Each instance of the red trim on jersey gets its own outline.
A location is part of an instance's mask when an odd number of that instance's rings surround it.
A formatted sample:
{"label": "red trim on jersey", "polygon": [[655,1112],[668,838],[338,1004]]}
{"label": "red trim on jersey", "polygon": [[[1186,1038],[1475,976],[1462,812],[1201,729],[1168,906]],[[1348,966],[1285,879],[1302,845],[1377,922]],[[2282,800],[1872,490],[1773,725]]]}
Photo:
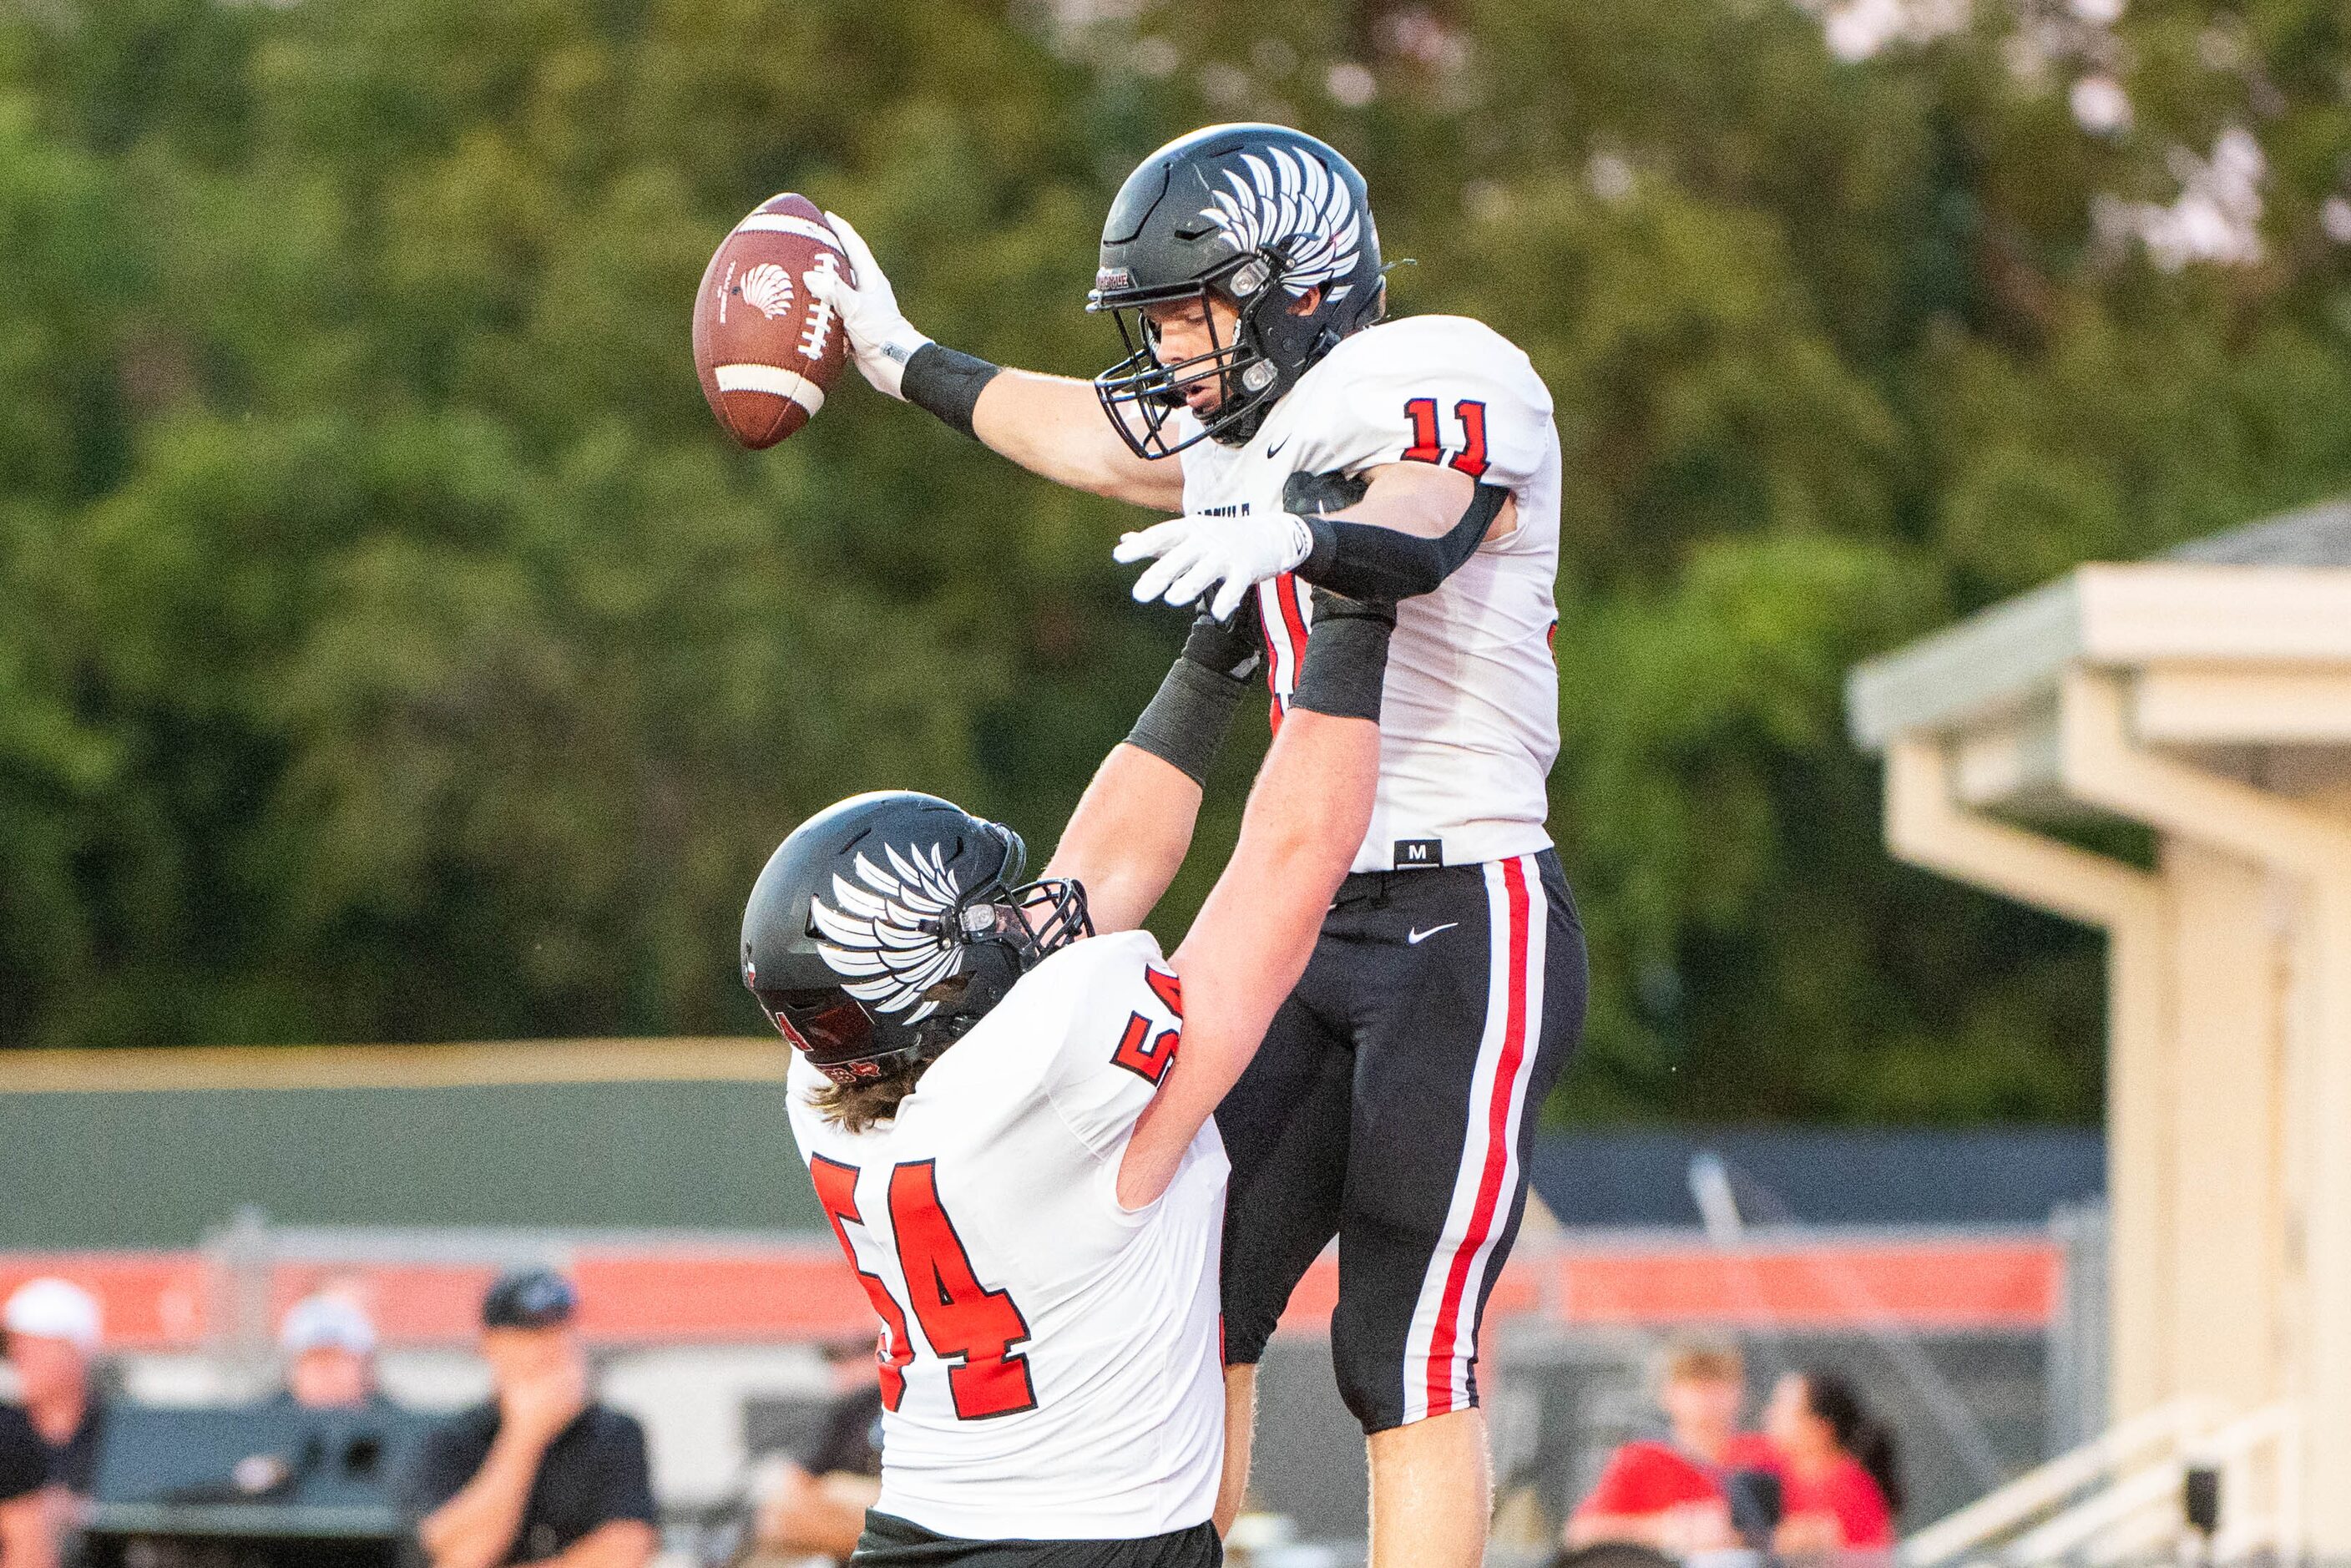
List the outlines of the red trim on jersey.
{"label": "red trim on jersey", "polygon": [[1259,594],[1259,619],[1263,655],[1264,676],[1270,697],[1270,723],[1274,733],[1278,736],[1281,714],[1281,699],[1280,688],[1281,649],[1287,645],[1285,642],[1277,645],[1273,625],[1266,611],[1267,600],[1276,596],[1278,584],[1269,580],[1255,586],[1251,591]]}
{"label": "red trim on jersey", "polygon": [[[1294,573],[1285,572],[1274,579],[1274,596],[1281,615],[1289,662],[1289,678],[1293,692],[1301,673],[1309,633]],[[1276,735],[1290,701],[1287,695],[1276,690],[1271,716],[1272,727]],[[1270,638],[1273,629],[1269,625],[1267,632]],[[1270,663],[1268,678],[1273,678]]]}
{"label": "red trim on jersey", "polygon": [[1467,1282],[1472,1261],[1493,1227],[1510,1152],[1509,1121],[1526,1053],[1529,944],[1529,899],[1524,856],[1502,862],[1507,904],[1509,967],[1503,1049],[1489,1093],[1488,1143],[1478,1196],[1465,1237],[1454,1251],[1432,1336],[1427,1364],[1427,1416],[1448,1414],[1455,1408],[1452,1369],[1462,1322]]}

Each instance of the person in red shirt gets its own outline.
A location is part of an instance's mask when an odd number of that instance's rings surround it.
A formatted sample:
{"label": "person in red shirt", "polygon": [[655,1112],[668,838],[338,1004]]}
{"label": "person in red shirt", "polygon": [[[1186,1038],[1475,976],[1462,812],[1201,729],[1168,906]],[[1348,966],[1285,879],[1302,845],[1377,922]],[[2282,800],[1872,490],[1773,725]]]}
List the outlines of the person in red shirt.
{"label": "person in red shirt", "polygon": [[1782,1555],[1890,1549],[1895,1544],[1894,1518],[1903,1500],[1894,1437],[1872,1416],[1851,1384],[1833,1372],[1791,1372],[1780,1379],[1764,1414],[1764,1427],[1782,1479],[1783,1508],[1774,1546]]}
{"label": "person in red shirt", "polygon": [[1745,1391],[1743,1363],[1735,1348],[1691,1342],[1670,1350],[1663,1364],[1659,1399],[1671,1430],[1670,1440],[1627,1442],[1612,1456],[1598,1482],[1575,1510],[1563,1532],[1570,1549],[1614,1541],[1634,1542],[1675,1554],[1738,1546],[1723,1481],[1730,1472],[1744,1469],[1778,1469],[1776,1457],[1761,1437],[1736,1430]]}

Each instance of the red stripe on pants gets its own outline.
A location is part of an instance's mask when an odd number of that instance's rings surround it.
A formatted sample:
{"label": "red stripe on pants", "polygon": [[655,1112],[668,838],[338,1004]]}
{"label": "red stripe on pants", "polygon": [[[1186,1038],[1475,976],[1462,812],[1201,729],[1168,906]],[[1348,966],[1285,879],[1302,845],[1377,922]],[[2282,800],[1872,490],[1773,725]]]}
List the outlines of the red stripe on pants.
{"label": "red stripe on pants", "polygon": [[1523,857],[1502,862],[1507,906],[1508,979],[1502,1053],[1495,1073],[1489,1105],[1489,1141],[1478,1194],[1466,1237],[1453,1256],[1432,1337],[1428,1362],[1427,1414],[1432,1416],[1450,1413],[1455,1407],[1451,1365],[1456,1354],[1468,1275],[1475,1256],[1493,1228],[1510,1151],[1510,1119],[1526,1046],[1529,937],[1529,897]]}

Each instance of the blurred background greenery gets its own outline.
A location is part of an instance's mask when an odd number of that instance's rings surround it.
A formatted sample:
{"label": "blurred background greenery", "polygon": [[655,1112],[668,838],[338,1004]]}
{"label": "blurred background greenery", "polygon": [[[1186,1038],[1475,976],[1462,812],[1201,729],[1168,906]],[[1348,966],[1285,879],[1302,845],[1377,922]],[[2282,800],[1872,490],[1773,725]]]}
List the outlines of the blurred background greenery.
{"label": "blurred background greenery", "polygon": [[[1038,482],[850,378],[808,433],[763,455],[733,450],[700,403],[685,330],[698,270],[731,222],[773,191],[797,188],[857,219],[925,330],[1001,361],[1087,375],[1115,356],[1110,329],[1081,310],[1107,197],[1143,152],[1202,121],[1280,118],[1334,141],[1369,177],[1400,311],[1476,313],[1527,348],[1554,391],[1568,465],[1559,639],[1564,735],[1552,818],[1593,942],[1592,1030],[1555,1118],[2091,1121],[2101,1088],[2100,950],[2092,937],[1890,862],[1880,848],[1876,772],[1843,738],[1839,684],[1849,663],[2091,558],[2137,556],[2351,482],[2351,52],[2342,7],[2323,1],[1474,0],[1416,5],[855,0],[0,0],[0,1042],[53,1046],[734,1032],[759,1028],[731,963],[740,895],[780,834],[832,797],[877,785],[933,789],[1018,825],[1041,858],[1092,767],[1157,681],[1181,618],[1131,606],[1107,546],[1140,515]],[[1178,935],[1223,854],[1265,727],[1229,750],[1199,853],[1158,924]]]}

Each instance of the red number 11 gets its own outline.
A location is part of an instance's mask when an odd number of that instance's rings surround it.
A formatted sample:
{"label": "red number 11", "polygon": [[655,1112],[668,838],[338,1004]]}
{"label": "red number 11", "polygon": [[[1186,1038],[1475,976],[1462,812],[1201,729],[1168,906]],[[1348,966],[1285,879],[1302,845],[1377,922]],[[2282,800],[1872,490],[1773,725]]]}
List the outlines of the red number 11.
{"label": "red number 11", "polygon": [[[1486,405],[1482,401],[1462,400],[1455,403],[1455,414],[1464,429],[1462,448],[1451,458],[1448,465],[1474,478],[1480,478],[1489,466],[1486,429]],[[1436,464],[1445,461],[1445,445],[1438,428],[1438,406],[1435,398],[1417,397],[1407,400],[1405,410],[1413,430],[1415,443],[1402,454],[1404,460]]]}

